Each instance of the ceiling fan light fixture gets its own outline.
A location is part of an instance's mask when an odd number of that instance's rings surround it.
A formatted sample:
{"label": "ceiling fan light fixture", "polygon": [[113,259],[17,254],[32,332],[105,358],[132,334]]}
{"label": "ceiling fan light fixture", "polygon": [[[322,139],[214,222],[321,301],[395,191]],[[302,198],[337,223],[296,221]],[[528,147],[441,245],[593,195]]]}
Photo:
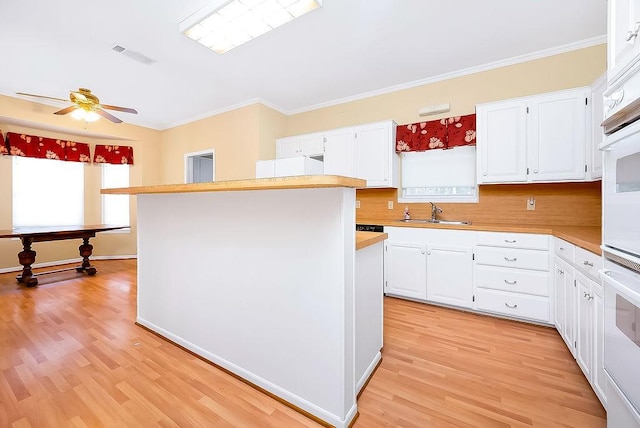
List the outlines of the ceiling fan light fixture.
{"label": "ceiling fan light fixture", "polygon": [[221,3],[218,1],[206,6],[180,23],[180,32],[185,35],[217,53],[222,54],[288,22],[322,6],[322,0],[234,0]]}
{"label": "ceiling fan light fixture", "polygon": [[83,108],[78,108],[71,112],[71,117],[77,120],[83,120],[86,122],[94,122],[100,119],[100,115],[94,111],[90,110],[87,110]]}

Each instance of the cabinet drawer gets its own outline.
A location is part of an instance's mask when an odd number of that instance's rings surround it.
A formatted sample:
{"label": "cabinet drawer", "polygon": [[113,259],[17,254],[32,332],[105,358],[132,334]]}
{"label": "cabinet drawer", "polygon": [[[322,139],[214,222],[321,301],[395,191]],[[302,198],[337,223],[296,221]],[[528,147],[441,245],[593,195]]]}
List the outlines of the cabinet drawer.
{"label": "cabinet drawer", "polygon": [[483,266],[479,265],[476,269],[476,287],[535,295],[549,297],[549,276],[548,272],[506,268],[489,266]]}
{"label": "cabinet drawer", "polygon": [[478,246],[476,250],[476,263],[482,265],[487,265],[507,267],[511,268],[530,269],[542,271],[549,271],[549,251],[536,250],[516,249],[493,247],[482,247]]}
{"label": "cabinet drawer", "polygon": [[516,233],[488,232],[478,232],[477,237],[477,241],[478,245],[514,248],[549,250],[549,238],[547,235],[543,235]]}
{"label": "cabinet drawer", "polygon": [[553,238],[554,246],[554,254],[570,262],[570,263],[574,263],[575,245],[556,237]]}
{"label": "cabinet drawer", "polygon": [[574,262],[578,270],[598,282],[600,281],[598,275],[598,270],[601,269],[603,264],[601,256],[593,253],[589,251],[583,249],[579,247],[575,247]]}
{"label": "cabinet drawer", "polygon": [[480,288],[476,290],[476,309],[484,311],[507,315],[513,317],[529,319],[549,323],[549,299],[545,297],[526,295],[502,291],[483,289]]}

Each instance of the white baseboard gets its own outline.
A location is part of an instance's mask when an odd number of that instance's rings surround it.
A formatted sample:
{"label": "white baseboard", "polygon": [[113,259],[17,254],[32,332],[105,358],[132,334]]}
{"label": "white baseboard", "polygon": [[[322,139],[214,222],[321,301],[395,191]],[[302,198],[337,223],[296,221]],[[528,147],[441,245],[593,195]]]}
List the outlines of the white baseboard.
{"label": "white baseboard", "polygon": [[362,376],[358,381],[356,385],[356,394],[359,394],[361,390],[365,385],[369,379],[372,375],[379,363],[382,358],[381,352],[377,352],[374,358],[370,364],[367,368]]}
{"label": "white baseboard", "polygon": [[[78,263],[82,261],[81,257],[71,259],[61,260],[48,262],[36,263],[32,265],[32,269],[56,266],[68,264]],[[128,259],[133,259],[137,258],[137,255],[115,255],[111,256],[91,256],[89,260],[105,260]],[[17,272],[22,271],[23,267],[21,266],[11,266],[13,267],[0,268],[0,273],[4,273]]]}
{"label": "white baseboard", "polygon": [[237,375],[251,383],[269,392],[291,404],[313,415],[337,428],[347,428],[357,413],[357,404],[355,403],[349,410],[345,416],[344,420],[338,416],[279,386],[263,378],[248,370],[241,367],[174,334],[138,316],[135,322],[153,331],[175,343],[217,365]]}

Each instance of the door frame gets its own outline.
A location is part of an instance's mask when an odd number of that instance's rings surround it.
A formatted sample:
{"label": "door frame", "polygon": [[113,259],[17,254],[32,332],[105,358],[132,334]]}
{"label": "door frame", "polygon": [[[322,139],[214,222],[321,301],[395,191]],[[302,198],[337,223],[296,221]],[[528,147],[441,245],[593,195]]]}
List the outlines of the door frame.
{"label": "door frame", "polygon": [[216,164],[215,159],[215,149],[211,148],[213,149],[208,149],[184,154],[184,183],[188,184],[193,182],[193,172],[192,168],[193,164],[193,158],[198,157],[205,155],[211,155],[213,160],[212,177],[212,182],[216,181],[215,180]]}

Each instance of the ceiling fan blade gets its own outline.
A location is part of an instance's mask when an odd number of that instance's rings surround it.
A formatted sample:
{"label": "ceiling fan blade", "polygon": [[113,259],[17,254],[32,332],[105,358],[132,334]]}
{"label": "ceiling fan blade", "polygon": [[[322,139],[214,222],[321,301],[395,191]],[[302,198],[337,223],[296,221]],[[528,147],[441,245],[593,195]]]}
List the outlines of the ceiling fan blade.
{"label": "ceiling fan blade", "polygon": [[98,114],[107,119],[115,123],[123,123],[121,122],[123,121],[100,108],[96,108],[94,111]]}
{"label": "ceiling fan blade", "polygon": [[64,115],[69,113],[79,108],[78,106],[74,105],[69,107],[68,107],[58,111],[54,112],[54,114],[59,115]]}
{"label": "ceiling fan blade", "polygon": [[66,102],[69,102],[69,100],[60,98],[44,96],[40,95],[32,94],[28,93],[16,92],[16,94],[21,95],[32,97],[34,97],[48,99]]}
{"label": "ceiling fan blade", "polygon": [[138,113],[135,109],[123,107],[109,105],[101,104],[101,108],[112,110],[136,114]]}

